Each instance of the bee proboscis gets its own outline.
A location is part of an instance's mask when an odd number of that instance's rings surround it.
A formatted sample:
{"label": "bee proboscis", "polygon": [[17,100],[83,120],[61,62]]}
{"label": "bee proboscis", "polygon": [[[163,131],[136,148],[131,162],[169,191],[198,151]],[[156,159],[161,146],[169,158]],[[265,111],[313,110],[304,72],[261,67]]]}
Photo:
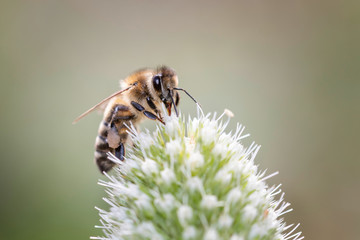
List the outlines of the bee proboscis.
{"label": "bee proboscis", "polygon": [[75,123],[85,116],[99,107],[106,104],[103,117],[98,130],[98,134],[95,144],[95,161],[99,169],[102,173],[111,170],[115,163],[107,158],[107,153],[111,152],[119,159],[123,161],[125,157],[125,147],[126,143],[130,143],[128,138],[127,127],[132,124],[136,128],[141,121],[146,118],[164,123],[161,111],[161,103],[165,105],[168,114],[170,117],[173,106],[177,116],[178,114],[177,107],[181,98],[178,91],[183,91],[193,100],[198,104],[196,100],[185,90],[178,87],[178,78],[174,70],[166,66],[162,66],[156,69],[142,69],[133,73],[121,81],[122,89],[106,98],[76,118],[73,123]]}

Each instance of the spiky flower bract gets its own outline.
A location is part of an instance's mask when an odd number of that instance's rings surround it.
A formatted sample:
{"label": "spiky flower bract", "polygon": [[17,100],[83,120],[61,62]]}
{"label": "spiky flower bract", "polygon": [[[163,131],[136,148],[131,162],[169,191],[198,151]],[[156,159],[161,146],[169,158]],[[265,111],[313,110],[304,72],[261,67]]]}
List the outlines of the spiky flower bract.
{"label": "spiky flower bract", "polygon": [[212,240],[223,239],[235,240],[302,239],[301,232],[293,233],[298,225],[286,225],[281,217],[285,213],[292,210],[286,208],[290,205],[283,200],[284,193],[275,201],[275,196],[281,192],[280,185],[269,188],[264,181],[273,174],[265,177],[265,171],[259,172],[257,167],[254,163],[254,159],[260,147],[253,142],[247,149],[239,141],[249,135],[243,135],[244,127],[238,124],[234,134],[224,132],[230,117],[224,121],[226,113],[216,119],[216,115],[200,115],[196,118],[185,120],[181,117],[166,117],[166,126],[158,125],[157,130],[152,133],[148,131],[137,132],[133,127],[128,127],[135,146],[129,150],[127,159],[123,163],[110,154],[110,159],[120,164],[111,176],[107,175],[109,181],[100,181],[100,184],[107,188],[108,197],[103,199],[110,205],[110,210],[106,211],[99,209],[105,236],[91,238],[112,240],[129,239],[149,239],[166,240],[181,239],[185,240],[196,239]]}

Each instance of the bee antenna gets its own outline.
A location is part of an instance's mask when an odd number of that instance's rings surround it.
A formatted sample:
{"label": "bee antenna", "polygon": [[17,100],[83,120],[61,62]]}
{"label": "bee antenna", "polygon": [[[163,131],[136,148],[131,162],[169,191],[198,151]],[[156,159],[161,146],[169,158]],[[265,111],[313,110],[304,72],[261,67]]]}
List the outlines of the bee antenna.
{"label": "bee antenna", "polygon": [[178,113],[175,103],[171,94],[171,93],[170,89],[168,89],[171,100],[175,110],[177,118],[179,116]]}
{"label": "bee antenna", "polygon": [[173,88],[173,89],[182,91],[186,93],[198,106],[200,106],[201,109],[201,105],[188,93],[185,89],[179,88]]}

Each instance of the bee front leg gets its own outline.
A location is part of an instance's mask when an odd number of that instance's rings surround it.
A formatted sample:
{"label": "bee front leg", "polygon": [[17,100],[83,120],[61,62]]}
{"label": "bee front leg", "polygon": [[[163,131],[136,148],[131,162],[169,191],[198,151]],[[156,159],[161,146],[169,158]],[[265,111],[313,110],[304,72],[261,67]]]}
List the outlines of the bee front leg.
{"label": "bee front leg", "polygon": [[135,109],[141,112],[148,118],[152,120],[157,120],[163,124],[165,125],[165,122],[157,116],[154,114],[148,111],[146,111],[144,107],[140,104],[134,101],[132,101],[131,104]]}
{"label": "bee front leg", "polygon": [[161,114],[161,111],[158,110],[151,97],[147,97],[146,99],[148,104],[150,108],[154,110],[155,114],[162,120],[163,118]]}

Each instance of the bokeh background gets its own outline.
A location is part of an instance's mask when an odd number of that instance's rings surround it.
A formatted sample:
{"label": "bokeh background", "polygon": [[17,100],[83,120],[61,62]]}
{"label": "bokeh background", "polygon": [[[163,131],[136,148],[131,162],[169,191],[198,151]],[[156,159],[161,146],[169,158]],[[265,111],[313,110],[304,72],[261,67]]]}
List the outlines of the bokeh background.
{"label": "bokeh background", "polygon": [[[93,163],[93,145],[101,115],[92,114],[75,125],[70,124],[77,115],[118,89],[118,80],[139,68],[167,64],[177,70],[181,85],[201,102],[206,112],[222,112],[225,107],[235,112],[231,127],[237,122],[245,124],[251,136],[248,141],[254,140],[263,146],[256,160],[262,170],[267,168],[270,173],[279,170],[280,174],[270,180],[269,184],[282,183],[286,200],[292,203],[294,211],[284,216],[287,223],[301,223],[300,229],[307,239],[358,239],[360,222],[359,132],[360,114],[360,1],[311,0],[205,1],[148,1],[132,0],[126,1],[70,0],[65,1],[13,0],[0,2],[0,103],[1,109],[0,240],[29,239],[86,239],[102,233],[93,226],[99,224],[98,213],[93,206],[107,207],[103,201],[104,189],[96,184],[102,177]],[[183,114],[196,114],[195,105],[185,95],[180,103]],[[144,126],[153,127],[154,122],[147,122]]]}

